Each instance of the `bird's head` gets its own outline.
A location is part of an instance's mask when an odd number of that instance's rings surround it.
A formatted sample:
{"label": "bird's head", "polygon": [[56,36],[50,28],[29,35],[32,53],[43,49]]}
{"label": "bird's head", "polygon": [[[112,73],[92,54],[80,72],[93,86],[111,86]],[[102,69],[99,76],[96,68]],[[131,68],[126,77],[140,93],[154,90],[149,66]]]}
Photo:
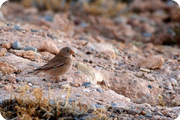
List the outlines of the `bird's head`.
{"label": "bird's head", "polygon": [[65,48],[62,48],[58,54],[63,56],[66,57],[71,57],[72,54],[74,54],[74,52],[71,48],[67,47],[63,47]]}

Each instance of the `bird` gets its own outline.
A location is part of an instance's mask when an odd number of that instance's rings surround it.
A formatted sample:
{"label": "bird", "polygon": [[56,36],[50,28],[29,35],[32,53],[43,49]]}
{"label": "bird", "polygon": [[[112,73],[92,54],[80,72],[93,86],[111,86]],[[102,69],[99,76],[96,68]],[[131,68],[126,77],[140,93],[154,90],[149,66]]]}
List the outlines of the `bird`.
{"label": "bird", "polygon": [[28,73],[34,73],[36,74],[40,72],[45,72],[50,74],[51,75],[56,76],[57,79],[60,80],[59,77],[60,76],[64,74],[70,70],[72,66],[73,62],[72,56],[74,53],[74,51],[69,47],[63,47],[55,57],[51,59],[48,63],[36,69],[31,72]]}

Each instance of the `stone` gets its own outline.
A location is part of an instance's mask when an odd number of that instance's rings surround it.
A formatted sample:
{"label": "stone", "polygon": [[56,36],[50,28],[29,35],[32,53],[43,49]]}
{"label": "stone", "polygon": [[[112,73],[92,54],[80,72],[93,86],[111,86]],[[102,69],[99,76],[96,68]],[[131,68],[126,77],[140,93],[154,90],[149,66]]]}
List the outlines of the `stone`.
{"label": "stone", "polygon": [[177,80],[180,81],[180,74],[178,75],[177,76]]}
{"label": "stone", "polygon": [[86,87],[84,88],[90,87],[91,86],[91,82],[85,82],[81,85],[84,86]]}
{"label": "stone", "polygon": [[172,78],[170,78],[170,83],[171,81],[172,86],[177,86],[177,84],[178,84],[176,79]]}
{"label": "stone", "polygon": [[100,72],[97,71],[93,68],[89,66],[88,66],[85,64],[81,62],[75,61],[74,64],[77,69],[85,74],[90,77],[90,82],[97,84],[98,82],[102,82],[103,78],[103,77]]}
{"label": "stone", "polygon": [[12,45],[11,47],[16,50],[20,50],[21,49],[21,45],[19,41],[15,41]]}
{"label": "stone", "polygon": [[93,46],[94,48],[92,49],[94,49],[99,53],[105,54],[106,55],[113,59],[116,59],[116,54],[115,49],[111,44],[103,43],[94,43]]}
{"label": "stone", "polygon": [[17,25],[15,25],[13,29],[16,30],[21,30],[21,27]]}
{"label": "stone", "polygon": [[103,90],[99,88],[98,88],[95,90],[101,93],[103,93]]}
{"label": "stone", "polygon": [[10,75],[6,75],[7,80],[11,83],[16,83],[16,76],[13,74],[8,74]]}
{"label": "stone", "polygon": [[49,41],[45,40],[47,41],[44,41],[38,49],[40,51],[46,51],[51,53],[52,54],[58,54],[59,50],[55,44],[53,42]]}
{"label": "stone", "polygon": [[105,106],[101,105],[95,104],[96,109],[99,109],[103,111],[107,111],[106,110]]}
{"label": "stone", "polygon": [[161,67],[164,63],[164,58],[160,55],[153,55],[155,56],[150,56],[146,58],[145,57],[141,57],[137,59],[137,63],[135,63],[136,65],[143,68],[152,69],[160,69]]}
{"label": "stone", "polygon": [[23,56],[24,58],[32,60],[41,61],[41,54],[31,51],[25,51],[23,54]]}
{"label": "stone", "polygon": [[0,48],[0,57],[5,55],[7,51],[7,49],[5,48]]}
{"label": "stone", "polygon": [[172,104],[176,106],[179,106],[180,104],[180,94],[178,94],[178,96],[177,94],[173,100],[172,99]]}
{"label": "stone", "polygon": [[8,49],[11,47],[11,43],[9,42],[4,42],[3,44],[2,42],[2,47]]}
{"label": "stone", "polygon": [[[118,73],[118,76],[113,76],[110,74],[106,73],[106,76],[104,76],[104,80],[107,80],[105,81],[111,85],[108,86],[110,86],[109,88],[117,93],[130,98],[132,100],[136,102],[137,103],[144,103],[155,104],[152,102],[154,102],[157,96],[158,95],[162,93],[163,91],[156,82],[153,82],[139,78],[135,77],[135,76],[128,72],[127,72]],[[141,98],[145,98],[145,100],[141,100]],[[108,75],[109,77],[109,78],[107,77]]]}
{"label": "stone", "polygon": [[6,22],[5,21],[7,20],[3,17],[5,16],[3,14],[1,10],[0,13],[0,21]]}
{"label": "stone", "polygon": [[17,69],[11,65],[8,64],[3,62],[0,62],[0,72],[3,74],[7,74],[14,73]]}
{"label": "stone", "polygon": [[30,46],[32,47],[27,47],[23,48],[23,50],[27,51],[31,51],[29,50],[36,52],[37,52],[37,48]]}

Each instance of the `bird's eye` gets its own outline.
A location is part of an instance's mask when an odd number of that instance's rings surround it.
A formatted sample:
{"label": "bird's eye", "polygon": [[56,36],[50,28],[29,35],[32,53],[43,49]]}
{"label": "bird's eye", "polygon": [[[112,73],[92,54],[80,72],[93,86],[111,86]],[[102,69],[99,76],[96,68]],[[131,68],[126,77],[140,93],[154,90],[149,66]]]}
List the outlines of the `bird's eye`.
{"label": "bird's eye", "polygon": [[69,50],[66,51],[69,52]]}

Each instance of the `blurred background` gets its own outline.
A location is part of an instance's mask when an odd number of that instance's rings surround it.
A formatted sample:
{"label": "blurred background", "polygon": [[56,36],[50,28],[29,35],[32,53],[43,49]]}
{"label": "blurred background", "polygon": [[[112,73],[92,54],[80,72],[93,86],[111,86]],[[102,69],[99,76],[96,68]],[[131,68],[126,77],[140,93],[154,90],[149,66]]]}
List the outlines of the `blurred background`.
{"label": "blurred background", "polygon": [[41,26],[45,26],[50,28],[57,29],[69,35],[67,36],[73,36],[77,34],[83,35],[84,34],[98,39],[102,38],[108,41],[114,40],[124,42],[132,42],[136,45],[140,45],[143,43],[150,43],[168,45],[180,45],[180,34],[179,36],[180,29],[179,25],[180,17],[180,11],[177,3],[171,0],[10,0],[10,2],[7,2],[3,5],[1,10],[4,16],[4,18],[1,14],[1,19],[8,21],[26,23],[26,22],[37,25]]}

